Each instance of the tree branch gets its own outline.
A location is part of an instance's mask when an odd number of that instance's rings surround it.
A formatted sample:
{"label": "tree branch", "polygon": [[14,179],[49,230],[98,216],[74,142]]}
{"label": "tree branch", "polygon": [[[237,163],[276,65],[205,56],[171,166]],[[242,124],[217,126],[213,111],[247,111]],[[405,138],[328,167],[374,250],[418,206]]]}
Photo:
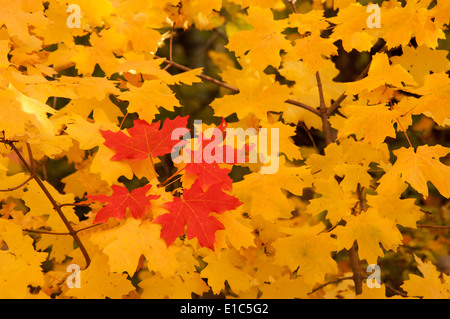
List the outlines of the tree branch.
{"label": "tree branch", "polygon": [[289,99],[284,102],[290,104],[297,106],[298,106],[307,110],[319,116],[320,116],[320,111],[317,109],[313,107],[298,101],[291,99]]}
{"label": "tree branch", "polygon": [[86,268],[90,265],[90,258],[88,252],[70,223],[65,216],[60,207],[60,206],[53,197],[45,185],[40,178],[30,166],[24,158],[19,150],[15,146],[13,142],[9,141],[4,142],[9,145],[19,158],[22,163],[30,173],[33,178],[37,183],[51,203],[52,203],[53,207],[69,231],[69,233],[73,238],[77,244],[80,249],[86,261]]}
{"label": "tree branch", "polygon": [[[41,234],[60,235],[72,235],[72,233],[68,232],[55,232],[42,230],[24,229],[23,230],[23,231],[28,232]],[[103,224],[94,224],[81,229],[75,230],[73,231],[76,233],[89,229],[95,227],[102,225]]]}
{"label": "tree branch", "polygon": [[350,262],[353,274],[352,278],[353,278],[355,285],[355,291],[356,295],[358,295],[362,293],[362,281],[363,277],[361,272],[360,263],[357,251],[356,250],[356,241],[355,241],[352,247],[348,252],[350,260]]}
{"label": "tree branch", "polygon": [[418,224],[417,227],[420,228],[426,228],[443,229],[450,229],[450,226],[440,225],[432,225]]}
{"label": "tree branch", "polygon": [[[226,88],[236,93],[239,93],[239,89],[228,84],[203,74],[199,74],[198,77],[204,80],[214,83],[218,85]],[[187,72],[193,70],[190,68],[185,66],[169,60],[165,58],[164,63],[171,65],[183,71]],[[155,55],[155,57],[160,58],[162,57],[160,57]]]}
{"label": "tree branch", "polygon": [[[232,92],[239,93],[240,91],[239,89],[233,86],[221,81],[211,77],[203,74],[199,74],[198,77],[202,79],[213,83],[217,85],[228,89],[232,91]],[[289,99],[284,102],[286,103],[301,107],[319,116],[320,116],[320,112],[314,107],[310,106],[306,104],[292,99]],[[183,71],[187,72],[193,70],[190,68],[185,66],[169,60],[165,58],[164,62],[177,68]],[[155,56],[157,58],[161,58],[163,57]]]}
{"label": "tree branch", "polygon": [[347,277],[342,277],[332,281],[324,283],[319,286],[315,288],[310,292],[307,294],[311,294],[331,284],[336,284],[342,281],[346,280],[353,279],[353,276],[345,276]]}
{"label": "tree branch", "polygon": [[316,73],[316,77],[319,93],[320,105],[319,109],[320,113],[320,116],[322,120],[323,131],[324,133],[326,145],[328,145],[332,143],[331,129],[328,120],[328,116],[327,109],[325,103],[323,89],[320,76],[318,70]]}
{"label": "tree branch", "polygon": [[[323,130],[325,138],[326,145],[332,144],[333,140],[331,134],[331,130],[330,125],[328,121],[329,115],[325,103],[323,89],[319,72],[317,70],[316,74],[316,78],[319,92],[320,106],[320,116],[322,120]],[[352,247],[348,252],[350,260],[352,270],[353,274],[353,278],[355,285],[355,292],[357,295],[362,293],[362,275],[360,267],[360,263],[356,249],[356,240]]]}
{"label": "tree branch", "polygon": [[28,182],[34,178],[32,174],[31,176],[28,177],[24,182],[17,186],[10,188],[4,189],[0,189],[0,192],[7,192],[15,190],[20,188],[27,184]]}
{"label": "tree branch", "polygon": [[[328,115],[331,115],[340,105],[346,98],[347,96],[344,91],[337,99],[338,100],[334,101],[327,111]],[[360,74],[356,77],[354,81],[357,81],[362,79],[367,75],[371,65],[371,61],[370,61]],[[388,49],[387,48],[386,46],[380,46],[382,47],[377,50],[375,50],[375,54],[377,52],[384,52]]]}

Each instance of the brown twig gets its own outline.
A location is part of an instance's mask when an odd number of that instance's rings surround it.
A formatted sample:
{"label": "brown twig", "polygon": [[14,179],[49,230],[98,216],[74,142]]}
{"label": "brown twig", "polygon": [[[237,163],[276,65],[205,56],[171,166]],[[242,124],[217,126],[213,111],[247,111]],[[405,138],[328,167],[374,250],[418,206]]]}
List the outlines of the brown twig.
{"label": "brown twig", "polygon": [[212,45],[219,35],[217,28],[216,30],[215,28],[214,32],[209,38],[204,45],[200,48],[196,54],[196,56],[190,64],[189,68],[190,67],[194,67],[206,52],[209,48]]}
{"label": "brown twig", "polygon": [[[331,115],[340,105],[346,98],[347,96],[345,90],[332,104],[327,111],[328,115]],[[368,64],[363,70],[355,79],[354,81],[356,81],[360,80],[366,76],[370,68],[371,62],[368,63]]]}
{"label": "brown twig", "polygon": [[328,120],[329,115],[328,117],[327,109],[325,103],[323,89],[319,72],[317,70],[316,74],[317,86],[318,86],[319,94],[320,106],[319,108],[320,112],[320,116],[322,120],[323,131],[324,133],[326,145],[328,145],[332,143],[331,129]]}
{"label": "brown twig", "polygon": [[362,293],[362,281],[363,277],[361,272],[360,263],[357,251],[356,249],[357,245],[356,241],[355,241],[352,247],[348,251],[348,253],[353,274],[352,278],[353,278],[355,285],[355,291],[356,295],[358,295]]}
{"label": "brown twig", "polygon": [[[318,286],[315,288],[310,292],[307,294],[311,294],[331,284],[336,284],[342,281],[346,280],[350,280],[354,278],[353,276],[345,276],[332,281],[327,282]],[[364,280],[365,278],[366,280],[367,276],[362,276]]]}
{"label": "brown twig", "polygon": [[297,106],[298,106],[307,110],[319,116],[320,116],[320,111],[316,108],[308,105],[299,101],[293,100],[294,99],[289,99],[284,102],[290,104]]}
{"label": "brown twig", "polygon": [[22,187],[28,183],[28,182],[34,178],[32,174],[31,176],[30,176],[22,183],[17,186],[10,188],[4,189],[0,189],[0,192],[8,192],[13,191]]}
{"label": "brown twig", "polygon": [[[203,74],[199,74],[198,77],[206,81],[212,82],[213,83],[217,85],[228,89],[232,91],[232,92],[239,93],[240,91],[239,89],[235,87],[224,82]],[[314,107],[310,106],[306,104],[292,99],[289,99],[284,102],[286,103],[301,107],[319,116],[320,116],[320,112]],[[164,63],[165,63],[169,64],[183,71],[187,72],[193,70],[190,68],[185,66],[169,60],[165,58]],[[158,58],[162,57],[156,56],[154,57]]]}
{"label": "brown twig", "polygon": [[[319,72],[317,70],[316,75],[316,79],[319,93],[320,107],[320,116],[322,120],[323,130],[325,138],[326,145],[330,145],[333,141],[331,133],[331,128],[329,122],[328,123],[329,114],[325,103],[323,89]],[[353,278],[355,285],[355,292],[357,295],[362,293],[362,278],[363,278],[360,267],[360,263],[358,255],[356,248],[356,240],[352,247],[348,251],[351,266],[353,274]]]}
{"label": "brown twig", "polygon": [[315,142],[312,135],[311,134],[309,130],[305,124],[304,122],[300,121],[300,125],[304,130],[307,134],[309,138],[312,143],[313,146],[317,153],[318,153],[318,150]]}
{"label": "brown twig", "polygon": [[[23,231],[28,232],[41,234],[60,235],[72,235],[72,233],[68,232],[55,232],[42,230],[24,229],[23,230]],[[102,225],[103,224],[96,224],[81,228],[83,229],[74,230],[75,233],[77,233],[88,229]]]}
{"label": "brown twig", "polygon": [[[308,293],[308,295],[318,291],[329,285],[338,283],[345,280],[350,280],[354,278],[354,276],[345,276],[332,281],[327,282],[318,286]],[[386,288],[403,297],[408,297],[407,294],[383,282],[380,282],[380,284],[383,284]],[[367,276],[362,276],[362,279],[366,279],[369,277]]]}
{"label": "brown twig", "polygon": [[[214,83],[218,85],[226,88],[236,93],[240,93],[239,89],[228,84],[203,74],[199,74],[198,77],[204,80]],[[164,63],[169,64],[183,71],[187,72],[193,70],[190,68],[185,66],[169,60],[165,58]],[[162,57],[154,56],[157,58],[161,58]]]}
{"label": "brown twig", "polygon": [[419,228],[427,228],[444,229],[450,229],[450,226],[440,225],[431,225],[421,224],[417,224],[419,225],[415,225]]}
{"label": "brown twig", "polygon": [[33,171],[35,170],[35,164],[34,159],[32,153],[31,147],[29,143],[26,143],[30,166]]}
{"label": "brown twig", "polygon": [[322,289],[327,286],[331,284],[336,284],[342,281],[346,280],[353,279],[353,276],[345,276],[347,277],[342,277],[332,281],[327,282],[318,286],[315,288],[310,292],[307,294],[311,294],[317,291]]}
{"label": "brown twig", "polygon": [[65,204],[61,204],[59,205],[60,209],[61,207],[70,206],[85,207],[89,207],[89,205],[80,203],[63,203]]}
{"label": "brown twig", "polygon": [[296,2],[298,0],[288,0],[288,2],[290,2],[292,6],[292,8],[294,13],[297,13]]}
{"label": "brown twig", "polygon": [[[327,111],[328,115],[331,115],[340,105],[346,98],[347,96],[345,90],[332,104],[328,109]],[[371,61],[370,61],[360,74],[356,77],[354,81],[357,81],[362,79],[367,75],[371,65]],[[387,51],[387,47],[386,46],[383,46],[378,50],[375,51],[381,53]]]}
{"label": "brown twig", "polygon": [[[175,26],[175,22],[172,26],[170,34],[169,43],[169,60],[172,61],[173,61],[173,37]],[[171,65],[172,64],[168,64],[164,69],[165,70],[167,70]]]}
{"label": "brown twig", "polygon": [[52,203],[53,207],[69,231],[69,233],[73,238],[77,244],[84,257],[86,261],[86,269],[89,265],[91,260],[89,255],[85,247],[78,236],[76,231],[75,231],[70,223],[62,211],[59,204],[56,201],[40,178],[31,167],[22,155],[20,151],[16,148],[13,142],[9,141],[4,142],[9,145],[16,154],[22,163],[25,167],[30,173],[33,178],[38,184],[50,202]]}

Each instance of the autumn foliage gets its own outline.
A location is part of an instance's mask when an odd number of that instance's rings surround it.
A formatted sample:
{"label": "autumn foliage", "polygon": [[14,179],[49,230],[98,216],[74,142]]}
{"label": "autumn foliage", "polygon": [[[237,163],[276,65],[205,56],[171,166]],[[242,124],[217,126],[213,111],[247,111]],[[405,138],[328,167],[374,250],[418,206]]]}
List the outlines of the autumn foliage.
{"label": "autumn foliage", "polygon": [[[450,270],[440,263],[450,250],[450,196],[449,139],[450,112],[449,45],[450,2],[446,0],[378,1],[380,27],[369,26],[368,1],[201,0],[134,1],[130,0],[72,0],[81,11],[68,12],[66,0],[0,0],[0,298],[208,298],[214,296],[237,298],[450,298]],[[226,129],[253,129],[270,142],[267,149],[252,144],[248,136],[232,147]],[[68,265],[79,265],[80,287],[70,287]],[[380,266],[380,288],[373,286],[367,265]],[[263,171],[275,158],[279,166],[272,175]],[[220,143],[207,132],[212,128],[224,141]],[[257,162],[248,161],[250,152],[258,153]],[[184,135],[172,136],[176,129],[183,129]],[[195,127],[194,120],[203,120],[203,127]],[[229,162],[224,160],[228,151],[234,154]]]}

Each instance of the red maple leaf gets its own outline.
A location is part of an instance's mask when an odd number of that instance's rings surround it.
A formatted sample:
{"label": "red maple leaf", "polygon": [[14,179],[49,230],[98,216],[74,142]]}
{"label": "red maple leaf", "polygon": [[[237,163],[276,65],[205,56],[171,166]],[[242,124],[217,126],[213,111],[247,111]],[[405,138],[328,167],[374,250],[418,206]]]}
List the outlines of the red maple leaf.
{"label": "red maple leaf", "polygon": [[[197,180],[201,185],[202,189],[206,189],[215,184],[220,184],[224,190],[232,190],[232,180],[228,174],[232,171],[227,168],[223,168],[219,167],[218,163],[235,164],[245,162],[246,159],[245,152],[248,148],[247,144],[242,150],[239,151],[228,145],[220,143],[225,140],[226,134],[226,128],[228,124],[223,118],[221,124],[215,128],[215,133],[211,139],[206,138],[202,132],[199,133],[199,137],[202,141],[201,145],[197,151],[191,152],[191,162],[187,164],[185,169],[187,173],[197,175]],[[232,158],[227,158],[227,154],[233,154]],[[216,136],[221,136],[222,139],[218,141]],[[211,150],[205,153],[205,149]]]}
{"label": "red maple leaf", "polygon": [[104,194],[98,195],[87,195],[88,200],[82,203],[89,203],[96,201],[108,204],[99,210],[94,219],[93,223],[106,223],[110,217],[112,217],[120,220],[124,218],[128,208],[132,216],[137,219],[142,217],[145,213],[146,209],[151,207],[150,200],[159,198],[159,195],[145,195],[150,189],[152,185],[148,184],[129,192],[126,187],[118,185],[112,185],[113,193],[110,197]]}
{"label": "red maple leaf", "polygon": [[203,189],[208,189],[211,185],[216,184],[221,186],[221,189],[229,191],[232,189],[232,183],[233,181],[229,175],[232,170],[225,168],[220,168],[217,163],[187,163],[185,170],[188,174],[193,174],[197,176],[196,181],[198,181]]}
{"label": "red maple leaf", "polygon": [[139,119],[134,121],[134,126],[127,130],[129,136],[122,131],[115,132],[107,130],[100,130],[105,140],[104,145],[116,151],[116,154],[110,159],[115,161],[126,160],[143,160],[150,156],[155,157],[171,153],[173,148],[176,144],[181,145],[180,139],[173,140],[171,134],[177,128],[186,128],[188,116],[184,117],[176,117],[174,120],[166,119],[160,130],[160,121],[150,124],[143,120]]}
{"label": "red maple leaf", "polygon": [[187,225],[186,235],[188,239],[197,238],[200,245],[212,249],[215,241],[215,231],[224,229],[224,225],[215,217],[209,214],[213,212],[220,214],[226,211],[235,209],[242,204],[237,198],[224,192],[219,184],[212,184],[205,192],[202,188],[200,182],[194,182],[190,189],[185,190],[181,198],[177,197],[172,201],[165,204],[165,208],[171,212],[157,217],[154,222],[162,224],[161,236],[169,246],[178,236],[185,234],[185,226]]}

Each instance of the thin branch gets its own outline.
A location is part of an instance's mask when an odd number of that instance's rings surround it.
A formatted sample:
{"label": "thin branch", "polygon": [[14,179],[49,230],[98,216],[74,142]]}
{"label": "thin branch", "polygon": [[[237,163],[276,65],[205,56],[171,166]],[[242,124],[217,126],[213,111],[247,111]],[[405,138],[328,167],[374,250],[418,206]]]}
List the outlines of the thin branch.
{"label": "thin branch", "polygon": [[288,2],[290,2],[292,6],[293,12],[296,13],[297,13],[297,11],[296,4],[297,0],[288,0]]}
{"label": "thin branch", "polygon": [[[336,99],[338,100],[334,101],[327,111],[328,115],[331,115],[340,105],[346,98],[347,96],[345,91]],[[362,79],[367,75],[371,65],[371,61],[370,61],[360,74],[356,77],[354,81],[358,81]],[[387,51],[387,47],[386,46],[382,46],[379,50],[375,51],[381,53]]]}
{"label": "thin branch", "polygon": [[[173,49],[173,35],[175,26],[175,22],[172,26],[170,34],[169,43],[169,60],[172,61],[173,61],[173,53],[172,55]],[[163,69],[166,70],[172,65],[169,64]]]}
{"label": "thin branch", "polygon": [[[346,98],[347,96],[344,91],[338,98],[330,107],[327,111],[329,116],[330,115],[340,106],[340,105]],[[358,81],[365,77],[367,74],[370,68],[371,62],[368,63],[368,64],[360,74],[356,77],[354,81]]]}
{"label": "thin branch", "polygon": [[[214,83],[218,85],[226,88],[236,93],[239,93],[239,89],[211,77],[203,74],[199,74],[198,77],[204,80]],[[169,60],[165,59],[163,63],[169,64],[183,71],[187,72],[193,70],[190,68],[185,66]],[[162,58],[160,57],[155,55],[156,58]]]}
{"label": "thin branch", "polygon": [[450,229],[450,226],[438,225],[431,225],[421,224],[417,224],[419,225],[415,225],[419,228],[426,228],[443,229]]}
{"label": "thin branch", "polygon": [[297,106],[298,106],[307,110],[319,116],[320,116],[320,111],[317,109],[313,107],[298,101],[291,99],[289,99],[284,102],[287,103]]}
{"label": "thin branch", "polygon": [[[233,86],[221,81],[211,77],[203,74],[199,74],[198,77],[206,81],[212,82],[213,83],[217,85],[228,89],[232,91],[232,92],[239,93],[240,91],[239,89]],[[315,108],[306,104],[292,99],[289,99],[284,102],[286,103],[301,107],[319,116],[320,116],[320,111]],[[169,64],[183,71],[187,72],[193,70],[190,68],[185,66],[169,60],[165,59],[164,62],[165,63]],[[156,58],[163,58],[158,56],[157,56],[155,55]]]}
{"label": "thin branch", "polygon": [[32,170],[34,171],[35,169],[35,164],[34,159],[32,153],[31,147],[29,143],[28,142],[26,143],[29,160],[29,163]]}
{"label": "thin branch", "polygon": [[8,192],[13,191],[22,187],[26,185],[30,180],[34,178],[32,174],[31,176],[27,178],[24,182],[19,185],[18,186],[6,189],[0,189],[0,192]]}
{"label": "thin branch", "polygon": [[90,206],[86,204],[76,203],[63,203],[65,204],[60,204],[59,207],[62,208],[60,207],[71,206],[84,207],[88,207]]}
{"label": "thin branch", "polygon": [[[311,294],[331,284],[336,284],[342,281],[347,280],[351,280],[355,277],[351,276],[345,276],[332,281],[327,282],[315,288],[310,292],[307,294]],[[365,278],[366,280],[367,276],[362,276],[364,280]]]}
{"label": "thin branch", "polygon": [[[56,232],[40,230],[27,229],[23,229],[23,231],[28,232],[41,234],[60,235],[73,235],[69,232]],[[92,228],[102,225],[103,224],[95,224],[73,231],[76,233]]]}
{"label": "thin branch", "polygon": [[44,179],[44,180],[48,180],[48,160],[49,160],[48,156],[44,156],[44,157],[43,161],[41,165],[42,165],[42,171]]}
{"label": "thin branch", "polygon": [[382,283],[386,286],[385,287],[397,294],[402,296],[403,297],[408,297],[408,295],[404,292],[400,291],[385,283]]}
{"label": "thin branch", "polygon": [[309,138],[312,143],[313,146],[316,151],[316,153],[319,153],[315,142],[309,130],[305,124],[305,123],[301,121],[300,124],[303,129],[304,129],[307,134]]}
{"label": "thin branch", "polygon": [[[315,288],[310,292],[309,291],[308,295],[313,293],[324,288],[325,287],[331,284],[336,284],[342,281],[346,280],[350,280],[354,278],[353,276],[345,276],[329,282],[327,282]],[[383,282],[381,282],[386,288],[403,297],[408,297],[407,294],[394,288],[391,286]],[[366,279],[369,277],[367,276],[362,276],[362,279]]]}
{"label": "thin branch", "polygon": [[161,187],[166,185],[165,184],[169,182],[172,179],[178,175],[181,175],[181,173],[186,167],[186,166],[182,168],[167,178],[165,181],[158,184],[157,187]]}
{"label": "thin branch", "polygon": [[331,284],[336,284],[342,281],[347,280],[353,279],[353,276],[345,276],[347,277],[342,277],[332,281],[324,283],[319,286],[315,288],[310,292],[307,294],[311,294],[317,291],[322,289],[327,286]]}
{"label": "thin branch", "polygon": [[192,62],[190,63],[190,67],[194,67],[203,56],[209,48],[214,42],[219,35],[217,28],[216,30],[215,28],[214,32],[209,38],[204,45],[200,48],[196,54],[196,56]]}
{"label": "thin branch", "polygon": [[22,163],[30,173],[33,178],[37,183],[51,203],[52,203],[53,207],[69,231],[69,233],[73,238],[77,244],[84,257],[86,261],[86,267],[88,267],[91,260],[89,255],[85,247],[78,236],[76,232],[68,220],[65,216],[60,207],[38,175],[35,173],[22,155],[20,151],[15,147],[14,143],[8,141],[4,141],[9,145],[19,158]]}
{"label": "thin branch", "polygon": [[345,94],[345,90],[344,93],[341,94],[336,101],[332,102],[334,103],[329,107],[327,111],[328,115],[331,115],[340,105],[346,98],[348,96]]}
{"label": "thin branch", "polygon": [[327,109],[325,103],[323,89],[319,72],[317,70],[316,75],[316,77],[319,94],[320,106],[319,111],[320,109],[320,116],[322,120],[323,131],[325,136],[326,145],[328,145],[332,143],[331,129],[328,120],[328,116]]}
{"label": "thin branch", "polygon": [[353,274],[352,278],[353,278],[355,285],[355,291],[356,295],[362,294],[362,281],[363,277],[361,272],[360,263],[357,251],[356,250],[356,241],[355,241],[352,247],[348,252],[348,253]]}

